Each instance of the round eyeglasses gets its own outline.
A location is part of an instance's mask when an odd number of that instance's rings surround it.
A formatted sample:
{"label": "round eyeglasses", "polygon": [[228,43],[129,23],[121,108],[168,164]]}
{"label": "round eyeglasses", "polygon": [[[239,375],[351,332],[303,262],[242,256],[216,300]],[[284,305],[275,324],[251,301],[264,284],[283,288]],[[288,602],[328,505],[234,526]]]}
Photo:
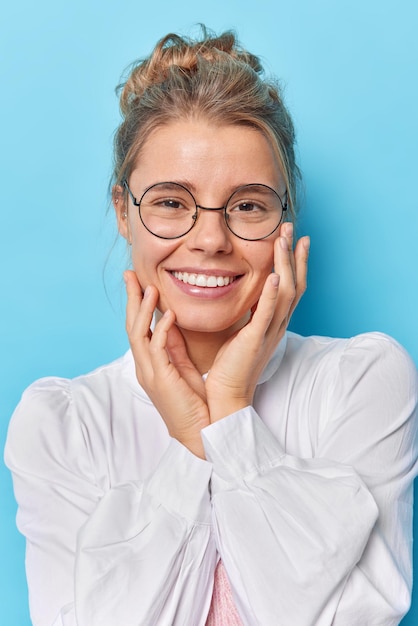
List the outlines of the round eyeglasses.
{"label": "round eyeglasses", "polygon": [[252,241],[264,239],[270,236],[279,226],[287,209],[287,201],[283,202],[275,190],[264,184],[246,184],[236,189],[229,198],[224,206],[217,208],[204,207],[198,204],[190,191],[184,186],[178,183],[170,182],[161,182],[154,184],[147,188],[138,201],[131,191],[126,180],[122,182],[134,205],[138,207],[140,218],[145,228],[152,234],[163,239],[177,239],[187,234],[194,227],[199,215],[199,210],[212,211],[223,211],[226,226],[236,236],[242,239]]}

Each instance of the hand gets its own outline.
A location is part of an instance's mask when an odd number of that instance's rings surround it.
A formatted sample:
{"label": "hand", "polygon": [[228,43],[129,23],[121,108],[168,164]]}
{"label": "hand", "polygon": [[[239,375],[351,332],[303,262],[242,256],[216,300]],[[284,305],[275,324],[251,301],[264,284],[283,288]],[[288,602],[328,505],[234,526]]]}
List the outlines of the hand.
{"label": "hand", "polygon": [[157,323],[152,334],[150,327],[159,296],[158,290],[153,286],[147,287],[144,296],[135,273],[127,270],[124,275],[127,292],[127,308],[126,327],[135,363],[137,379],[146,392],[166,423],[170,435],[175,438],[197,455],[204,459],[204,454],[200,431],[210,423],[208,407],[206,401],[205,386],[201,376],[189,359],[182,335],[174,323],[175,317],[173,311],[167,311]]}
{"label": "hand", "polygon": [[292,314],[306,289],[309,237],[300,238],[293,252],[293,224],[285,223],[280,228],[280,233],[274,244],[274,273],[268,276],[257,304],[248,323],[224,344],[218,353],[206,381],[206,391],[211,423],[244,407],[252,404],[255,390],[259,377],[285,332]]}

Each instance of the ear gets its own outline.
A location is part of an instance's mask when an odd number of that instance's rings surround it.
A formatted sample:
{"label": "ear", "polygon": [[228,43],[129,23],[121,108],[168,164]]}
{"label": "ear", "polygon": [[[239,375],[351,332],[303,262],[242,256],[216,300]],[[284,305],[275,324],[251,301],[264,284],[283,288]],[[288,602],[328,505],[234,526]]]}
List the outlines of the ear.
{"label": "ear", "polygon": [[115,185],[112,189],[112,202],[115,210],[119,233],[126,239],[129,244],[131,244],[131,237],[129,221],[128,216],[128,206],[125,192],[121,185]]}

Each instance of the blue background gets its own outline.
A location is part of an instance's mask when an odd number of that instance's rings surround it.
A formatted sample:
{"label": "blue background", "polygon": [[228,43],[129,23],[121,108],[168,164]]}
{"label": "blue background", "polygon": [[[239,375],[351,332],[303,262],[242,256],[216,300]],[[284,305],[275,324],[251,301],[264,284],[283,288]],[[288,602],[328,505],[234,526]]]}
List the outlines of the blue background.
{"label": "blue background", "polygon": [[[125,246],[115,243],[115,226],[107,192],[111,163],[112,136],[119,119],[117,100],[113,91],[123,70],[131,61],[149,52],[158,38],[170,31],[189,33],[198,21],[217,30],[234,27],[245,45],[264,59],[268,69],[282,78],[298,132],[299,158],[305,178],[305,204],[298,229],[312,236],[310,286],[291,326],[302,333],[346,336],[369,330],[385,331],[400,341],[418,363],[417,309],[418,305],[418,213],[416,189],[418,132],[417,41],[418,4],[413,0],[213,0],[201,9],[195,0],[148,2],[124,0],[18,0],[3,5],[0,24],[1,140],[2,214],[0,232],[1,353],[0,372],[0,445],[4,442],[9,418],[24,388],[37,377],[48,375],[74,376],[116,357],[126,349],[121,272],[127,264]],[[0,465],[0,623],[9,626],[29,625],[24,570],[24,543],[15,528],[15,506],[9,473]],[[402,624],[411,625],[418,622],[418,592],[416,588],[411,612]]]}

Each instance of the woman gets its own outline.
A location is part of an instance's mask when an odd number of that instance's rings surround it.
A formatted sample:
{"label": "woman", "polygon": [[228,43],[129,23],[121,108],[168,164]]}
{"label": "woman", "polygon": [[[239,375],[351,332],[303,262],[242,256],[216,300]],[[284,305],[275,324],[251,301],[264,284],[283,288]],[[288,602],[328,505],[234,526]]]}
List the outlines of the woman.
{"label": "woman", "polygon": [[13,473],[20,531],[27,537],[27,571],[32,619],[35,626],[225,625],[397,625],[409,607],[411,584],[412,484],[416,471],[417,371],[404,351],[390,338],[374,332],[347,340],[298,336],[285,330],[305,287],[309,239],[303,236],[293,247],[293,228],[298,172],[295,162],[293,125],[275,84],[264,79],[258,58],[239,48],[231,32],[215,38],[205,34],[201,42],[170,35],[160,41],[149,58],[135,65],[121,92],[122,123],[116,134],[113,198],[119,230],[131,247],[133,270],[125,272],[127,295],[127,328],[131,349],[123,358],[75,380],[48,378],[34,383],[25,393],[11,423],[5,458]]}

